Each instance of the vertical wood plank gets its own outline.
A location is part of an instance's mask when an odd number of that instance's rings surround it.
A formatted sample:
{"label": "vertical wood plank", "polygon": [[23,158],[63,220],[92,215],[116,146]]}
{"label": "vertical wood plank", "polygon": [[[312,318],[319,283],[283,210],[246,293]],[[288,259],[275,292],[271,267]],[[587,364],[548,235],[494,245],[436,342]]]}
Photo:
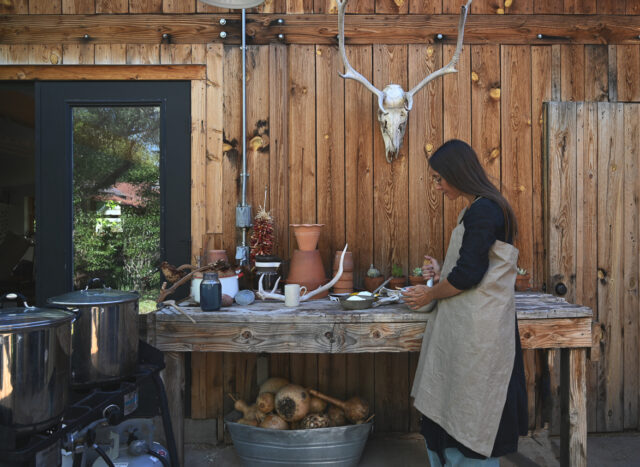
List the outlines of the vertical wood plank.
{"label": "vertical wood plank", "polygon": [[318,385],[320,392],[327,394],[342,400],[346,400],[347,396],[347,354],[318,354]]}
{"label": "vertical wood plank", "polygon": [[536,427],[536,350],[526,349],[522,349],[525,374],[525,379],[528,407],[528,412],[529,430],[534,430]]}
{"label": "vertical wood plank", "polygon": [[608,101],[608,51],[607,46],[601,45],[585,45],[585,86],[584,101]]}
{"label": "vertical wood plank", "polygon": [[207,4],[199,0],[196,0],[196,9],[197,13],[224,13],[234,11],[227,8],[222,8]]}
{"label": "vertical wood plank", "polygon": [[[442,111],[442,79],[432,81],[414,96],[414,104],[410,115],[408,128],[409,156],[409,216],[409,269],[422,266],[424,254],[441,259],[445,256],[442,234],[443,211],[442,196],[436,189],[431,180],[428,159],[443,142]],[[409,45],[409,88],[415,86],[426,76],[442,66],[442,45]]]}
{"label": "vertical wood plank", "polygon": [[640,3],[635,0],[626,0],[626,7],[625,11],[627,15],[636,15],[640,14]]}
{"label": "vertical wood plank", "polygon": [[101,14],[106,14],[127,13],[129,10],[129,4],[128,0],[95,0],[96,4],[96,13]]}
{"label": "vertical wood plank", "polygon": [[196,6],[196,0],[163,0],[162,5],[162,12],[166,14],[185,13],[194,13]]}
{"label": "vertical wood plank", "polygon": [[127,44],[126,49],[126,63],[131,65],[138,64],[158,64],[161,56],[159,55],[160,49],[159,45],[149,44]]}
{"label": "vertical wood plank", "polygon": [[597,14],[625,14],[625,2],[617,0],[597,0]]}
{"label": "vertical wood plank", "polygon": [[192,80],[191,85],[191,179],[192,183],[191,190],[191,264],[197,264],[196,256],[201,256],[202,242],[206,227],[206,144],[206,86],[204,80]]}
{"label": "vertical wood plank", "polygon": [[409,2],[402,0],[375,0],[375,14],[407,14],[409,9]]}
{"label": "vertical wood plank", "polygon": [[[289,197],[288,158],[288,114],[289,104],[288,51],[287,46],[280,44],[270,44],[269,49],[269,100],[270,104],[269,125],[270,134],[269,201],[270,211],[274,220],[275,254],[284,259],[289,253],[289,238],[288,234],[289,214],[288,203]],[[270,366],[274,365],[274,358],[272,354]]]}
{"label": "vertical wood plank", "polygon": [[533,190],[531,140],[531,54],[529,46],[502,46],[502,105],[501,124],[503,153],[501,158],[502,168],[502,192],[513,208],[518,219],[518,236],[514,244],[519,250],[518,265],[524,269],[531,270],[533,263],[533,225],[532,206]]}
{"label": "vertical wood plank", "polygon": [[[512,1],[510,6],[504,8],[505,14],[533,14],[533,5],[536,0],[516,0]],[[503,5],[507,2],[501,2]]]}
{"label": "vertical wood plank", "polygon": [[[374,138],[374,228],[374,262],[389,271],[393,264],[399,264],[406,275],[408,267],[408,159],[409,143],[406,138],[397,158],[391,163],[386,162],[383,140],[380,132]],[[376,377],[375,386],[376,398],[375,402],[376,426],[381,431],[405,431],[408,427],[408,358],[407,354],[394,354],[382,353],[375,356],[375,367]],[[397,46],[375,45],[373,49],[374,85],[380,89],[390,83],[397,83],[406,89],[407,83],[406,65],[407,59],[407,46]]]}
{"label": "vertical wood plank", "polygon": [[54,65],[58,65],[62,64],[62,46],[58,45],[48,46],[50,45],[30,45],[29,48],[28,63],[35,65],[49,64]]}
{"label": "vertical wood plank", "polygon": [[543,176],[544,162],[543,133],[543,103],[551,99],[551,84],[552,52],[550,46],[531,47],[531,56],[532,70],[538,70],[532,73],[532,81],[531,85],[532,93],[532,138],[533,186],[533,254],[532,285],[534,289],[541,290],[545,279],[544,274],[545,248],[544,244],[545,230],[543,206],[544,192],[544,180],[546,176]]}
{"label": "vertical wood plank", "polygon": [[191,394],[189,395],[191,399],[191,409],[190,418],[195,419],[203,419],[207,418],[207,409],[208,405],[207,396],[207,370],[206,359],[208,352],[193,352],[191,355]]}
{"label": "vertical wood plank", "polygon": [[29,14],[29,7],[28,0],[10,0],[7,2],[2,2],[0,5],[0,14]]}
{"label": "vertical wood plank", "polygon": [[562,349],[562,377],[563,423],[561,435],[561,450],[560,461],[561,465],[580,467],[587,467],[587,431],[586,408],[586,349]]}
{"label": "vertical wood plank", "polygon": [[61,0],[28,0],[29,4],[29,15],[47,14],[61,14]]}
{"label": "vertical wood plank", "polygon": [[608,45],[608,58],[609,62],[608,71],[609,93],[609,102],[614,102],[618,100],[617,79],[617,45]]}
{"label": "vertical wood plank", "polygon": [[160,44],[160,64],[192,64],[192,48],[191,44]]}
{"label": "vertical wood plank", "polygon": [[563,2],[556,0],[535,0],[534,3],[533,14],[562,14],[564,10]]}
{"label": "vertical wood plank", "polygon": [[165,352],[164,355],[166,367],[161,373],[167,396],[168,402],[168,406],[177,450],[177,454],[180,465],[183,465],[184,451],[184,380],[185,376],[184,359],[184,353],[180,352]]}
{"label": "vertical wood plank", "polygon": [[491,90],[500,89],[500,49],[498,45],[471,46],[471,64],[472,72],[471,79],[472,83],[471,90],[471,139],[473,147],[490,179],[496,187],[500,188],[500,100],[491,97]]}
{"label": "vertical wood plank", "polygon": [[18,44],[14,45],[6,46],[6,64],[29,64],[30,50],[30,45],[25,45]]}
{"label": "vertical wood plank", "polygon": [[598,284],[598,306],[599,320],[605,327],[606,339],[600,365],[599,385],[598,418],[597,427],[598,431],[618,431],[623,429],[623,368],[620,363],[623,358],[623,329],[621,316],[624,280],[623,274],[624,254],[624,201],[624,135],[623,104],[598,103],[598,266],[600,280]]}
{"label": "vertical wood plank", "polygon": [[[443,76],[443,96],[444,104],[443,113],[444,131],[444,142],[453,139],[459,139],[471,144],[471,63],[469,47],[464,47],[460,56],[457,68],[459,72]],[[444,240],[445,250],[449,242],[450,236],[457,223],[458,216],[465,204],[463,199],[452,201],[444,197]],[[455,50],[455,45],[444,45],[443,50],[443,64],[449,63]]]}
{"label": "vertical wood plank", "polygon": [[247,145],[247,168],[249,175],[247,183],[247,203],[253,205],[253,215],[257,213],[258,207],[264,205],[265,189],[269,183],[269,176],[270,157],[268,145],[269,128],[268,124],[270,103],[269,94],[269,46],[248,46],[247,51],[246,71],[247,75],[247,144],[255,136],[264,136],[267,146],[255,152]]}
{"label": "vertical wood plank", "polygon": [[[373,197],[373,143],[374,133],[379,131],[377,123],[374,123],[374,110],[373,95],[363,86],[353,80],[345,80],[345,168],[346,178],[345,195],[346,241],[352,248],[354,263],[354,285],[361,288],[364,275],[370,264],[374,262],[373,251],[374,226],[373,217],[374,208]],[[347,46],[346,51],[350,64],[371,82],[372,79],[372,46]]]}
{"label": "vertical wood plank", "polygon": [[[206,383],[207,393],[205,417],[210,419],[215,418],[221,419],[225,415],[224,411],[224,393],[223,362],[223,354],[219,352],[203,352],[206,357]],[[221,439],[220,432],[217,437]],[[197,353],[192,353],[192,357]],[[193,404],[192,411],[193,413]]]}
{"label": "vertical wood plank", "polygon": [[127,53],[125,44],[96,44],[95,49],[95,64],[126,64],[126,57]]}
{"label": "vertical wood plank", "polygon": [[[335,70],[341,69],[342,61],[337,47],[317,46],[316,48],[316,136],[317,178],[317,223],[325,224],[318,247],[321,252],[325,269],[328,275],[331,275],[335,250],[343,250],[346,239],[345,224],[345,167],[344,134],[345,127],[344,116],[344,81]],[[358,245],[350,245],[351,252]]]}
{"label": "vertical wood plank", "polygon": [[375,11],[375,0],[356,0],[354,1],[350,1],[346,9],[346,14],[373,14]]}
{"label": "vertical wood plank", "polygon": [[62,0],[62,14],[94,14],[96,10],[95,0]]}
{"label": "vertical wood plank", "polygon": [[595,14],[597,10],[597,0],[564,0],[564,14]]}
{"label": "vertical wood plank", "polygon": [[[576,288],[575,299],[577,303],[590,307],[594,312],[593,320],[597,321],[597,226],[597,125],[597,103],[578,103],[576,124],[577,132],[576,140],[577,146],[576,175],[577,182],[576,191],[577,208],[576,225]],[[587,418],[590,431],[596,431],[597,403],[597,386],[598,362],[587,361]]]}
{"label": "vertical wood plank", "polygon": [[584,84],[585,78],[584,55],[584,45],[561,45],[561,100],[578,102],[584,100]]}
{"label": "vertical wood plank", "polygon": [[64,44],[62,52],[62,64],[94,64],[95,58],[95,48],[94,44]]}
{"label": "vertical wood plank", "polygon": [[129,13],[133,14],[150,13],[162,13],[163,0],[129,0]]}
{"label": "vertical wood plank", "polygon": [[636,101],[640,100],[640,81],[638,78],[640,75],[640,47],[636,45],[617,45],[617,55],[616,59],[618,99],[618,101]]}
{"label": "vertical wood plank", "polygon": [[409,12],[412,14],[438,14],[442,12],[442,4],[441,0],[409,0]]}
{"label": "vertical wood plank", "polygon": [[308,387],[318,387],[318,354],[306,353],[301,354],[290,354],[290,378],[293,383]]}
{"label": "vertical wood plank", "polygon": [[223,233],[223,227],[223,151],[224,97],[223,93],[224,87],[224,49],[222,44],[207,44],[205,61],[207,73],[206,88],[207,136],[206,179],[206,226],[207,233]]}
{"label": "vertical wood plank", "polygon": [[286,0],[286,13],[290,14],[294,14],[313,13],[313,0]]}
{"label": "vertical wood plank", "polygon": [[[222,219],[227,225],[223,225],[222,248],[226,250],[229,257],[235,257],[235,248],[240,239],[238,231],[235,227],[235,211],[240,197],[241,182],[239,177],[242,165],[242,80],[241,51],[239,47],[233,46],[224,46],[224,74],[223,91],[224,105],[223,110],[224,114],[224,129],[223,136],[225,141],[230,143],[233,148],[223,153],[222,170],[223,191],[222,196]],[[226,356],[225,358],[225,372],[226,370]]]}
{"label": "vertical wood plank", "polygon": [[624,205],[623,274],[621,278],[624,282],[622,290],[623,294],[623,309],[622,313],[624,345],[624,367],[623,371],[624,393],[624,403],[623,407],[624,421],[623,428],[628,429],[634,429],[638,427],[638,421],[639,375],[638,375],[640,347],[639,337],[640,311],[638,296],[639,262],[639,254],[638,241],[640,207],[637,202],[640,195],[638,176],[640,165],[638,161],[640,154],[640,104],[626,104],[624,110]]}

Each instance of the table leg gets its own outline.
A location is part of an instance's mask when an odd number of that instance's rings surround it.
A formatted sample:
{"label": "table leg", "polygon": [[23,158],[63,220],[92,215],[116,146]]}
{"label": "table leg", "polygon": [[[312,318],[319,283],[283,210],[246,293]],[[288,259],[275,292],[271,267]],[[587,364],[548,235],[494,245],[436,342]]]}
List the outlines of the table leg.
{"label": "table leg", "polygon": [[180,352],[165,352],[164,354],[166,367],[162,374],[167,396],[169,408],[177,450],[178,457],[180,465],[184,465],[184,386],[185,380],[184,357],[184,353]]}
{"label": "table leg", "polygon": [[587,467],[587,424],[586,415],[587,411],[586,396],[586,349],[582,348],[562,349],[561,358],[561,453],[560,462],[562,466]]}

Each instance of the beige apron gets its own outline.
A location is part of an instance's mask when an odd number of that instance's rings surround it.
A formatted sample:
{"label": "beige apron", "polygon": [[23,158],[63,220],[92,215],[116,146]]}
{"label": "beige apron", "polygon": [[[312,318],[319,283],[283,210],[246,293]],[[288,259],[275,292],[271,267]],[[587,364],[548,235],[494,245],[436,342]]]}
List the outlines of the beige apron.
{"label": "beige apron", "polygon": [[[497,240],[489,252],[489,269],[478,285],[455,296],[439,300],[427,324],[411,395],[415,398],[414,405],[422,413],[437,423],[450,435],[462,444],[474,451],[489,457],[492,451],[504,405],[515,356],[515,303],[514,288],[517,266],[518,251],[514,246]],[[460,222],[465,210],[458,217],[458,225],[453,231],[440,277],[446,278],[457,262],[464,233],[464,225]]]}

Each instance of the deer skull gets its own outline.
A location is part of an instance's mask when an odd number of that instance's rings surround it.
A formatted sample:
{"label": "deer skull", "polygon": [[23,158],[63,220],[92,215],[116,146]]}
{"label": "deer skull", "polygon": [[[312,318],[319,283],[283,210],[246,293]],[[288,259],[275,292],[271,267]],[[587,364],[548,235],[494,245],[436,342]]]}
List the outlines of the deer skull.
{"label": "deer skull", "polygon": [[348,0],[337,0],[338,6],[339,48],[345,69],[345,74],[339,73],[344,79],[354,79],[362,84],[374,94],[378,96],[378,118],[385,146],[386,159],[390,163],[396,158],[402,144],[407,124],[408,114],[412,107],[414,94],[432,80],[445,74],[457,72],[456,67],[462,49],[464,28],[467,14],[472,0],[468,0],[467,4],[461,7],[461,13],[458,28],[458,36],[456,50],[450,62],[442,68],[430,74],[411,90],[406,93],[400,85],[394,84],[389,84],[381,91],[350,65],[347,58],[344,43],[344,19],[346,7]]}

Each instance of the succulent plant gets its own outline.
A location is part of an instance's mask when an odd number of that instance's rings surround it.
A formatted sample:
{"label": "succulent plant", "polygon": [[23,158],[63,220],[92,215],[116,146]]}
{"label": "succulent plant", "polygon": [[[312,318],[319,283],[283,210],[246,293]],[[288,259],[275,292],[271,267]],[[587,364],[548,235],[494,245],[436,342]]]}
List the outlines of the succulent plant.
{"label": "succulent plant", "polygon": [[381,273],[377,268],[376,269],[372,263],[367,271],[366,275],[371,278],[381,277]]}
{"label": "succulent plant", "polygon": [[419,267],[415,267],[417,268],[414,268],[412,272],[413,272],[413,276],[422,276],[422,269]]}
{"label": "succulent plant", "polygon": [[527,270],[519,267],[517,267],[517,274],[520,275],[525,275],[529,272]]}
{"label": "succulent plant", "polygon": [[403,277],[404,274],[402,266],[398,264],[394,264],[392,267],[392,277],[397,277],[395,278]]}

